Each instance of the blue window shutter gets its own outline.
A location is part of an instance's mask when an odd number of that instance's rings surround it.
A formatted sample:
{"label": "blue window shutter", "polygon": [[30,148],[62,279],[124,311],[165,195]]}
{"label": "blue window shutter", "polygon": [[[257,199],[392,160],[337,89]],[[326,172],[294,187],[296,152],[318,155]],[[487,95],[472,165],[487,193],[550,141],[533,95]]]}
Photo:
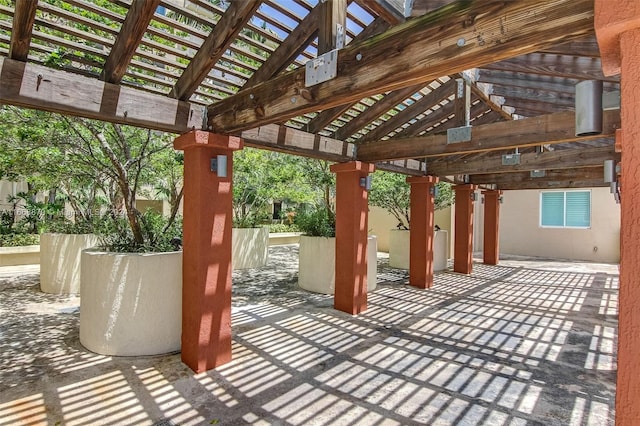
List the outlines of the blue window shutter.
{"label": "blue window shutter", "polygon": [[543,192],[541,195],[541,226],[564,226],[564,192]]}
{"label": "blue window shutter", "polygon": [[590,191],[572,191],[566,193],[566,227],[590,227]]}

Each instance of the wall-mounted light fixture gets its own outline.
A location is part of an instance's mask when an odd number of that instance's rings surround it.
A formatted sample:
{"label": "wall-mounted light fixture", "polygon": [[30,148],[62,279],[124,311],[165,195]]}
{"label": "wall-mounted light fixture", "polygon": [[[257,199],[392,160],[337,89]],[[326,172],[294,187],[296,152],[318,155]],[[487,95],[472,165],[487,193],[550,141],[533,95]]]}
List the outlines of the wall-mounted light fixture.
{"label": "wall-mounted light fixture", "polygon": [[365,177],[361,177],[360,180],[360,186],[366,190],[367,191],[369,191],[371,188],[371,176],[367,176]]}
{"label": "wall-mounted light fixture", "polygon": [[473,190],[470,194],[470,197],[472,201],[476,201],[477,199],[477,193],[474,191]]}
{"label": "wall-mounted light fixture", "polygon": [[616,181],[616,171],[615,160],[605,160],[604,163],[604,174],[603,178],[605,183],[611,183]]}
{"label": "wall-mounted light fixture", "polygon": [[215,173],[221,178],[227,177],[227,155],[217,155],[217,157],[211,159],[211,163],[210,165],[211,171]]}
{"label": "wall-mounted light fixture", "polygon": [[431,195],[435,197],[437,197],[439,194],[439,188],[436,186],[431,186],[429,190]]}
{"label": "wall-mounted light fixture", "polygon": [[593,135],[602,133],[603,119],[603,80],[586,80],[580,82],[575,85],[575,130],[576,136],[582,136]]}
{"label": "wall-mounted light fixture", "polygon": [[504,201],[503,196],[500,196],[498,199],[498,200],[501,205]]}

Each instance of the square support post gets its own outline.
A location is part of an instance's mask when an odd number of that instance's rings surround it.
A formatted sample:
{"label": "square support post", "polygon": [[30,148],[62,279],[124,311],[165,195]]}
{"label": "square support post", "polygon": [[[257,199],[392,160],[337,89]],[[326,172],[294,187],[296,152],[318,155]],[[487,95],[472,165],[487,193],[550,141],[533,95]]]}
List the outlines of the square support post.
{"label": "square support post", "polygon": [[623,164],[621,178],[621,222],[620,285],[619,294],[617,379],[616,390],[616,425],[640,425],[640,382],[637,377],[640,372],[640,311],[638,307],[640,300],[640,280],[637,269],[640,264],[640,174],[636,171],[640,170],[640,105],[638,101],[640,97],[640,2],[631,0],[596,0],[594,9],[596,34],[601,55],[603,73],[607,76],[621,74],[621,129],[616,132],[616,144],[620,147]]}
{"label": "square support post", "polygon": [[432,176],[418,176],[416,177],[407,177],[407,181],[410,185],[410,258],[409,281],[410,285],[423,289],[432,288],[434,275],[433,269],[434,225],[435,201],[435,187],[439,178]]}
{"label": "square support post", "polygon": [[[182,361],[196,372],[202,372],[231,361],[231,299],[232,207],[232,185],[233,151],[242,148],[243,143],[240,138],[215,134],[203,131],[192,131],[176,138],[173,148],[184,151],[184,211],[183,234],[182,344],[181,349]],[[218,156],[226,156],[226,173],[212,171],[212,159],[221,160]],[[224,161],[217,161],[219,167],[224,167]]]}
{"label": "square support post", "polygon": [[361,313],[367,309],[367,249],[368,227],[368,194],[366,188],[361,185],[361,178],[365,178],[375,170],[374,165],[357,161],[351,162],[331,165],[331,171],[336,173],[336,244],[334,305],[335,309],[354,315]]}
{"label": "square support post", "polygon": [[455,222],[454,226],[455,230],[454,247],[454,271],[465,274],[470,274],[472,270],[473,250],[473,228],[474,206],[474,196],[477,185],[464,184],[454,186],[455,196]]}
{"label": "square support post", "polygon": [[499,261],[499,221],[500,203],[502,191],[494,190],[481,191],[484,196],[484,232],[483,255],[483,263],[490,265],[497,265]]}

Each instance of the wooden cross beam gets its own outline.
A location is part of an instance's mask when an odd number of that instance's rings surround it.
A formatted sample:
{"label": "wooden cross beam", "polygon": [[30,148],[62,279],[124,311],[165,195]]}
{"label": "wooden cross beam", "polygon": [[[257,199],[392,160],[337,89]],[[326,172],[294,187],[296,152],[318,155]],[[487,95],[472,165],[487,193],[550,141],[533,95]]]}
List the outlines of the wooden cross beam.
{"label": "wooden cross beam", "polygon": [[209,125],[217,132],[228,133],[285,120],[306,113],[321,110],[356,101],[367,96],[429,81],[435,78],[542,49],[561,40],[568,42],[593,32],[593,0],[563,0],[528,2],[482,2],[458,0],[440,9],[392,28],[386,32],[363,42],[349,45],[338,53],[338,74],[336,78],[310,87],[305,87],[304,69],[295,70],[270,81],[242,91],[209,107]]}
{"label": "wooden cross beam", "polygon": [[14,60],[25,61],[27,60],[34,23],[35,22],[37,6],[38,2],[31,0],[16,0],[11,33],[11,37],[9,49],[9,57]]}
{"label": "wooden cross beam", "polygon": [[131,4],[124,22],[121,27],[117,37],[109,55],[106,61],[101,75],[101,79],[110,83],[118,84],[125,74],[128,66],[135,53],[160,2],[160,0],[134,0]]}
{"label": "wooden cross beam", "polygon": [[471,184],[495,184],[532,183],[547,183],[551,182],[597,180],[603,180],[604,176],[604,168],[602,164],[600,166],[579,168],[552,170],[544,170],[544,177],[532,177],[530,172],[495,173],[491,174],[476,174],[468,176]]}
{"label": "wooden cross beam", "polygon": [[604,183],[602,178],[598,179],[588,180],[572,180],[548,182],[520,182],[497,184],[497,190],[510,190],[553,189],[576,188],[608,187],[609,183]]}
{"label": "wooden cross beam", "polygon": [[231,2],[229,6],[212,31],[176,82],[170,93],[170,97],[185,101],[189,99],[209,73],[215,63],[219,60],[261,3],[261,0],[244,0]]}
{"label": "wooden cross beam", "polygon": [[545,151],[541,153],[520,153],[520,165],[502,165],[502,154],[497,154],[477,156],[470,156],[463,159],[457,158],[450,159],[446,157],[431,161],[427,161],[427,172],[432,175],[443,176],[483,174],[496,173],[511,173],[535,170],[553,170],[574,168],[597,167],[602,166],[605,160],[619,159],[620,155],[616,153],[613,144],[608,146],[592,148],[567,149],[554,151]]}
{"label": "wooden cross beam", "polygon": [[435,135],[423,137],[403,138],[383,141],[383,140],[360,145],[358,149],[358,160],[372,162],[396,159],[429,157],[518,148],[537,145],[563,143],[602,138],[613,137],[616,129],[620,128],[620,110],[606,110],[603,114],[603,132],[599,135],[575,136],[575,112],[564,112],[540,116],[519,120],[501,122],[472,127],[470,142],[448,144],[447,135]]}

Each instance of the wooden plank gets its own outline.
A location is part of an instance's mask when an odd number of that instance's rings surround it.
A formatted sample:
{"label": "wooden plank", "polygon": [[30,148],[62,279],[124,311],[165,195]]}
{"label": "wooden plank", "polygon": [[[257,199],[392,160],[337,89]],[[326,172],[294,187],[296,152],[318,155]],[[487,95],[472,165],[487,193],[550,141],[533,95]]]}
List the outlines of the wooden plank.
{"label": "wooden plank", "polygon": [[545,170],[545,176],[541,177],[531,177],[531,172],[518,172],[504,173],[482,174],[469,175],[470,183],[477,184],[497,184],[520,183],[533,182],[537,183],[546,182],[568,181],[581,180],[603,180],[604,174],[604,167],[601,165],[593,167],[577,168],[554,170]]}
{"label": "wooden plank", "polygon": [[619,81],[619,76],[612,76],[608,77],[603,75],[601,66],[601,62],[599,58],[592,58],[558,55],[553,55],[537,53],[531,53],[529,54],[494,62],[481,67],[484,69],[517,72],[557,77],[580,79],[597,79],[605,81],[615,82]]}
{"label": "wooden plank", "polygon": [[[354,103],[349,103],[339,106],[323,110],[307,124],[307,130],[312,133],[318,133],[335,120],[344,114],[356,104]],[[383,32],[389,28],[389,24],[381,18],[377,18],[370,24],[351,41],[351,43],[356,43]]]}
{"label": "wooden plank", "polygon": [[242,87],[248,88],[260,83],[267,81],[286,69],[313,40],[318,35],[318,24],[321,14],[321,4],[317,5],[284,40],[278,47]]}
{"label": "wooden plank", "polygon": [[502,190],[524,190],[539,189],[543,190],[547,189],[582,188],[607,187],[610,185],[603,182],[601,178],[594,180],[585,180],[545,182],[533,182],[511,183],[499,184],[497,189]]}
{"label": "wooden plank", "polygon": [[593,135],[584,137],[575,135],[575,114],[571,112],[565,112],[524,119],[489,124],[473,127],[471,142],[448,144],[446,135],[436,135],[424,137],[403,138],[385,141],[377,141],[360,145],[358,149],[358,160],[370,162],[407,158],[417,158],[507,149],[548,144],[553,144],[615,136],[615,130],[620,128],[620,110],[608,110],[603,112],[603,131],[601,135]]}
{"label": "wooden plank", "polygon": [[455,157],[427,161],[427,170],[429,174],[440,176],[465,175],[496,173],[507,173],[537,170],[547,170],[592,167],[602,166],[605,160],[614,159],[619,159],[620,155],[616,153],[612,142],[609,146],[590,148],[568,149],[553,151],[522,153],[520,157],[520,165],[506,166],[502,164],[502,155],[493,153],[489,155],[473,155],[461,160]]}
{"label": "wooden plank", "polygon": [[[575,93],[575,84],[582,80],[557,77],[553,77],[517,72],[483,69],[478,69],[478,81],[484,83],[492,84],[494,88],[499,87],[515,87],[533,90],[541,90],[569,94]],[[612,85],[612,83],[605,83],[605,85]]]}
{"label": "wooden plank", "polygon": [[508,105],[510,99],[517,99],[521,101],[527,101],[553,104],[557,106],[570,107],[575,107],[575,98],[574,94],[556,92],[552,91],[540,90],[518,87],[512,87],[496,85],[492,87],[494,94],[504,97]]}
{"label": "wooden plank", "polygon": [[343,45],[346,44],[346,16],[347,0],[326,0],[319,4],[321,13],[318,34],[318,56],[337,48],[338,26],[342,28]]}
{"label": "wooden plank", "polygon": [[364,135],[359,141],[368,141],[377,140],[385,136],[418,115],[430,109],[441,101],[441,100],[454,94],[456,85],[456,80],[449,80],[449,81],[432,90],[431,92],[425,95],[420,99],[404,109]]}
{"label": "wooden plank", "polygon": [[379,16],[392,25],[396,25],[405,22],[405,16],[397,10],[385,0],[356,0],[360,6],[375,16]]}
{"label": "wooden plank", "polygon": [[34,0],[16,0],[11,33],[11,40],[9,48],[9,57],[15,60],[26,61],[28,55],[38,2]]}
{"label": "wooden plank", "polygon": [[139,44],[142,39],[153,16],[161,0],[133,0],[126,17],[108,57],[101,75],[101,79],[110,83],[116,84],[120,82]]}
{"label": "wooden plank", "polygon": [[495,111],[490,112],[486,113],[480,117],[473,120],[472,119],[471,125],[474,126],[479,126],[481,125],[488,124],[501,120],[503,120],[503,118],[500,114]]}
{"label": "wooden plank", "polygon": [[563,43],[543,49],[540,53],[579,56],[595,58],[600,58],[600,53],[598,44],[595,35],[591,35],[584,38],[567,43]]}
{"label": "wooden plank", "polygon": [[[593,32],[593,2],[589,0],[563,0],[532,2],[472,2],[460,0],[422,17],[411,20],[367,41],[349,45],[338,53],[338,76],[334,79],[308,88],[304,86],[304,69],[296,70],[237,94],[209,107],[210,126],[218,132],[232,132],[284,120],[303,114],[353,102],[371,95],[429,81],[435,78],[537,50],[556,43],[561,39],[569,41]],[[505,19],[511,24],[504,26]]]}
{"label": "wooden plank", "polygon": [[506,101],[506,104],[514,108],[516,114],[526,116],[550,114],[574,110],[574,106],[557,105],[551,102],[524,100],[516,98],[511,98]]}
{"label": "wooden plank", "polygon": [[188,100],[216,63],[222,57],[237,35],[251,17],[260,4],[259,0],[232,1],[228,8],[182,74],[171,91],[170,96],[184,101]]}
{"label": "wooden plank", "polygon": [[471,103],[470,89],[465,79],[459,78],[455,80],[455,83],[454,114],[453,120],[455,124],[455,127],[468,126],[470,121],[470,101]]}
{"label": "wooden plank", "polygon": [[168,132],[182,133],[202,126],[204,118],[204,108],[184,102],[140,90],[101,81],[94,78],[86,77],[38,65],[16,61],[6,58],[0,58],[0,103],[8,104],[124,124],[128,124]]}
{"label": "wooden plank", "polygon": [[413,3],[411,14],[412,17],[416,17],[421,16],[429,12],[449,4],[453,0],[414,0]]}

